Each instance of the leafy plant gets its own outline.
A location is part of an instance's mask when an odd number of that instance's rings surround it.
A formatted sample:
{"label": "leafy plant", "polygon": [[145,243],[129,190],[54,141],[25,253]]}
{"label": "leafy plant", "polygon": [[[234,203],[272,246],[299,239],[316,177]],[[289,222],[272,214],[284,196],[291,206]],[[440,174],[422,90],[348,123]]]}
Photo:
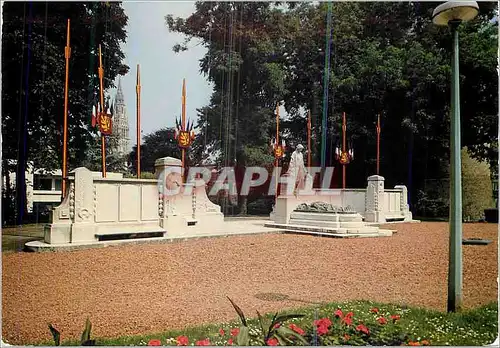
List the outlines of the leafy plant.
{"label": "leafy plant", "polygon": [[[84,330],[82,333],[80,343],[81,346],[95,346],[96,344],[95,340],[91,340],[91,331],[92,325],[88,317],[85,324]],[[60,332],[49,323],[48,326],[53,338],[55,346],[60,346],[60,336],[61,338]]]}
{"label": "leafy plant", "polygon": [[85,327],[81,337],[81,345],[84,346],[94,346],[95,344],[95,340],[91,340],[90,335],[92,326],[90,321],[88,317],[85,324]]}
{"label": "leafy plant", "polygon": [[56,329],[49,323],[49,325],[48,323],[49,329],[53,337],[54,342],[55,346],[59,346],[60,344],[60,332]]}
{"label": "leafy plant", "polygon": [[[275,313],[271,321],[265,320],[263,316],[257,311],[260,333],[259,337],[257,339],[262,345],[268,345],[272,339],[277,340],[282,345],[296,345],[297,341],[307,345],[308,343],[300,334],[286,327],[282,326],[282,324],[289,320],[303,317],[303,314],[283,314]],[[238,314],[242,323],[237,338],[237,344],[239,345],[248,346],[250,342],[250,336],[246,318],[242,310],[228,297],[229,300]]]}

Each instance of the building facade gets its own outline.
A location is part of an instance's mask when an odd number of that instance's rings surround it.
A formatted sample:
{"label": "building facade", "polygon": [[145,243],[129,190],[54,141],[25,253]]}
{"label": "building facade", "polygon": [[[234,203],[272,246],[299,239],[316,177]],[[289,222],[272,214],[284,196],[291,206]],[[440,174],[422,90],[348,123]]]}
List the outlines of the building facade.
{"label": "building facade", "polygon": [[[28,163],[28,169],[25,173],[26,183],[26,200],[28,214],[32,215],[32,219],[34,223],[47,222],[52,208],[59,205],[62,199],[62,170],[47,171],[39,169],[35,169],[31,163]],[[16,172],[8,173],[10,182],[11,190],[16,191]],[[123,179],[123,173],[117,173],[107,172],[107,178],[116,179]],[[4,173],[2,185],[2,193],[5,193],[7,177]],[[102,172],[92,172],[92,175],[97,178],[102,177]],[[4,224],[5,217],[3,217],[2,224]]]}
{"label": "building facade", "polygon": [[112,134],[110,137],[110,153],[118,157],[126,156],[131,152],[129,134],[129,124],[125,102],[124,96],[121,84],[121,80],[119,78],[117,92],[114,102],[114,110],[112,130]]}

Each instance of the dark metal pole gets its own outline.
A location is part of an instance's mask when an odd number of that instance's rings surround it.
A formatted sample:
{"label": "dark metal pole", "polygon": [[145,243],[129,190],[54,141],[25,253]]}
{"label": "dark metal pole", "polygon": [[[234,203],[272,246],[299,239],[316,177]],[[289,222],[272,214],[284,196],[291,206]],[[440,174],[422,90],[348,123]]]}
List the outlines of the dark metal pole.
{"label": "dark metal pole", "polygon": [[451,101],[451,120],[450,143],[451,174],[450,187],[450,207],[449,226],[450,230],[449,249],[448,292],[448,311],[456,311],[461,309],[462,303],[462,198],[461,175],[461,156],[460,111],[459,72],[459,52],[458,33],[457,28],[461,21],[450,21],[449,25],[452,31],[453,39],[452,76]]}
{"label": "dark metal pole", "polygon": [[332,3],[328,1],[327,27],[326,38],[325,60],[324,83],[323,109],[322,122],[322,129],[321,152],[321,158],[322,178],[326,167],[326,155],[327,133],[327,125],[328,103],[329,78],[330,70],[330,58],[331,36],[331,27],[332,7]]}

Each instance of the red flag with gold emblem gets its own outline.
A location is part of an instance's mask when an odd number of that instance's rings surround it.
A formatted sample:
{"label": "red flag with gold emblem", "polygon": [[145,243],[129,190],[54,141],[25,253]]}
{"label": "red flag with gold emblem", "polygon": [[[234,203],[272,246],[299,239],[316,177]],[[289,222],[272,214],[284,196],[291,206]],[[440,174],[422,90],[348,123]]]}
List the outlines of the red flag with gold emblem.
{"label": "red flag with gold emblem", "polygon": [[99,119],[99,128],[100,132],[104,135],[110,135],[112,131],[112,119],[107,114],[101,113]]}

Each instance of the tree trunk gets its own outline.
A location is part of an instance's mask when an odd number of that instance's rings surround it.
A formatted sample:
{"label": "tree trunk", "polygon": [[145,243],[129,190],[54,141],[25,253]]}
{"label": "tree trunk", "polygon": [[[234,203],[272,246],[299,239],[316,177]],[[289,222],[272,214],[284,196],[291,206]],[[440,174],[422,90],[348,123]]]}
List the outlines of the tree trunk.
{"label": "tree trunk", "polygon": [[4,193],[2,196],[2,217],[3,215],[2,225],[8,225],[13,223],[14,211],[12,201],[13,201],[12,188],[10,178],[10,168],[8,164],[8,160],[4,158],[3,163],[3,175],[5,175],[5,187]]}
{"label": "tree trunk", "polygon": [[239,199],[239,215],[247,215],[247,205],[248,197],[246,196],[240,196]]}
{"label": "tree trunk", "polygon": [[26,181],[25,178],[26,162],[22,161],[18,167],[16,175],[16,191],[17,213],[17,224],[22,225],[26,220],[28,216],[27,203]]}

